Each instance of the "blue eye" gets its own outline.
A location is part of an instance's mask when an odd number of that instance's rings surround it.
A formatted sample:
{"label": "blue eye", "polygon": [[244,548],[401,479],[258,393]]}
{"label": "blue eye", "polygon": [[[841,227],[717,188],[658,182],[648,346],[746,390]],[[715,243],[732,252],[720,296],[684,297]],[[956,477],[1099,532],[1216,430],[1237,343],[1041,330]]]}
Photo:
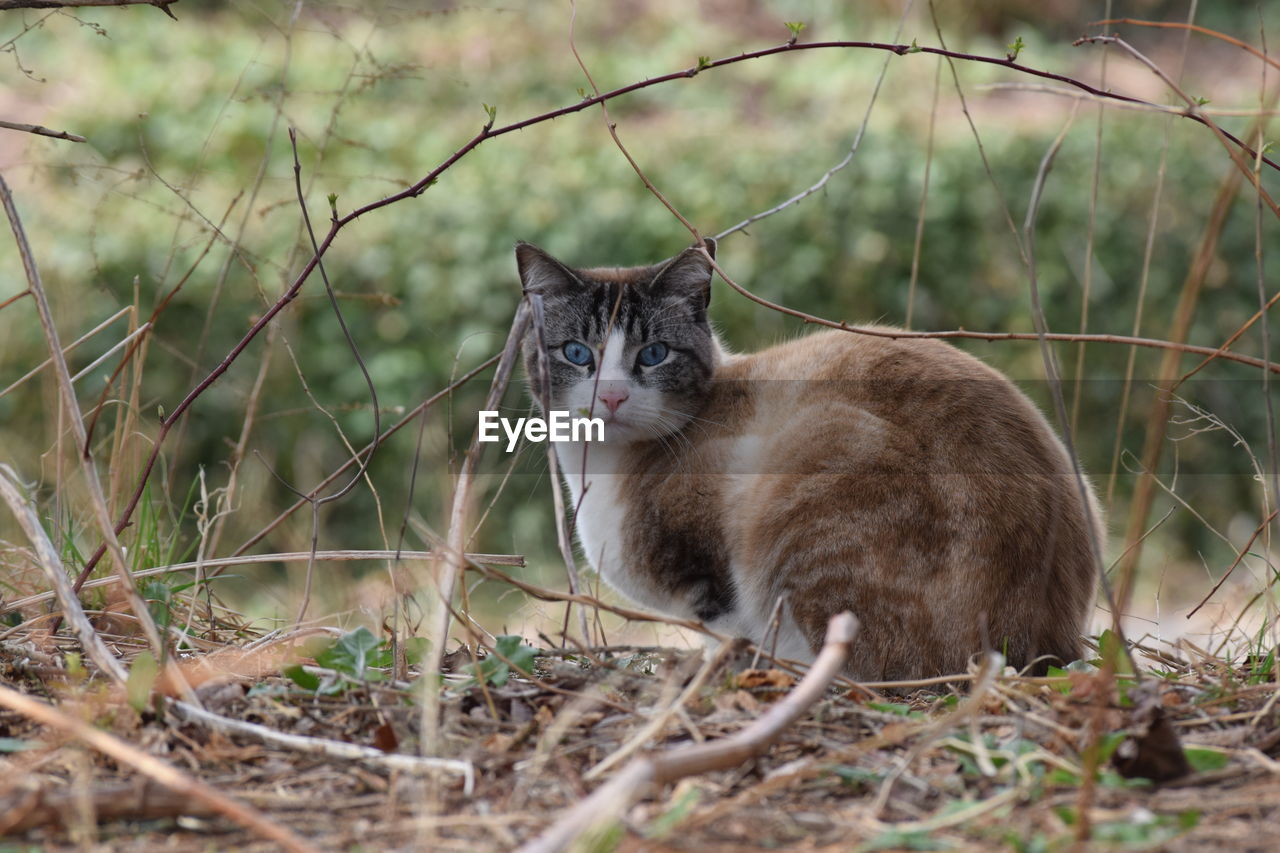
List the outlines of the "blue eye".
{"label": "blue eye", "polygon": [[577,341],[569,341],[562,345],[562,351],[565,357],[570,363],[581,366],[586,366],[591,364],[593,360],[592,354],[589,348],[585,345]]}
{"label": "blue eye", "polygon": [[669,353],[667,345],[659,342],[648,345],[641,350],[638,355],[637,360],[640,365],[649,367],[657,365],[663,362],[667,357]]}

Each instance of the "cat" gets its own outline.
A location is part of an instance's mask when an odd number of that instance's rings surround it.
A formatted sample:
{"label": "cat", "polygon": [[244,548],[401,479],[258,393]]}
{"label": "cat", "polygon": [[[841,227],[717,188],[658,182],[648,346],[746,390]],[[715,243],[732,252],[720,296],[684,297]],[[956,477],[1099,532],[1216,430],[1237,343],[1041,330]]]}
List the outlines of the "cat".
{"label": "cat", "polygon": [[531,244],[518,243],[515,256],[524,292],[543,298],[544,334],[527,333],[521,349],[535,400],[547,392],[550,408],[604,418],[604,441],[556,444],[582,551],[604,581],[636,604],[751,640],[781,657],[811,661],[822,643],[830,615],[849,609],[861,623],[848,673],[862,681],[914,679],[963,672],[972,655],[989,648],[1002,652],[1011,666],[1039,671],[1077,659],[1097,580],[1096,538],[1104,531],[1096,498],[1037,407],[1002,374],[942,341],[821,331],[751,354],[732,354],[724,348],[707,320],[713,270],[700,245],[654,266],[572,269]]}

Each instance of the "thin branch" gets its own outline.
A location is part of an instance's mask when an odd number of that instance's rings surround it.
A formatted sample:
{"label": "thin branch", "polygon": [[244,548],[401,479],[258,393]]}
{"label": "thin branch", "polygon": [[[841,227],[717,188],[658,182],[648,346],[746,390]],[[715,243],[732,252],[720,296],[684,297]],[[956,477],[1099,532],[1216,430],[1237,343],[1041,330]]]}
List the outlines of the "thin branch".
{"label": "thin branch", "polygon": [[[349,493],[364,474],[379,446],[381,433],[381,416],[376,388],[354,338],[345,321],[323,262],[309,215],[301,180],[301,166],[298,152],[295,128],[290,127],[288,131],[293,157],[295,190],[304,226],[317,260],[317,265],[330,304],[348,347],[357,364],[366,383],[370,397],[373,417],[373,439],[367,453],[358,454],[358,469],[347,484],[334,493],[321,498],[310,497],[286,482],[277,475],[277,479],[298,497],[309,502],[312,507],[311,552],[315,554],[318,544],[320,507],[325,504],[338,501]],[[314,569],[314,556],[307,564],[304,590],[296,618],[298,624],[304,620],[310,598]]]}
{"label": "thin branch", "polygon": [[0,705],[24,716],[46,727],[63,731],[123,764],[130,766],[171,790],[199,801],[243,827],[296,853],[316,853],[317,848],[252,807],[229,797],[194,777],[101,729],[4,685],[0,685]]}
{"label": "thin branch", "polygon": [[[305,562],[311,560],[330,562],[398,559],[412,561],[427,561],[441,559],[444,554],[434,551],[352,550],[321,550],[314,552],[309,551],[272,553],[207,559],[154,567],[133,572],[132,576],[137,579],[193,570],[273,563]],[[525,557],[518,555],[468,553],[466,559],[486,566],[526,567]],[[58,594],[54,592],[44,592],[0,603],[0,615],[51,600]],[[82,585],[81,590],[112,585],[119,582],[118,576],[113,575],[88,581]],[[8,466],[0,465],[0,472]]]}
{"label": "thin branch", "polygon": [[1254,168],[1232,144],[1239,144],[1247,150],[1251,159],[1265,159],[1260,152],[1247,147],[1236,137],[1229,134],[1210,118],[1198,115],[1199,103],[1191,97],[1155,63],[1123,39],[1116,36],[1094,36],[1080,39],[1074,44],[1093,43],[1117,45],[1147,67],[1187,103],[1189,114],[1197,116],[1202,124],[1206,125],[1220,141],[1232,161],[1251,182],[1259,196],[1276,216],[1280,218],[1280,207],[1263,186],[1260,174],[1255,174]]}
{"label": "thin branch", "polygon": [[[580,593],[579,577],[573,552],[572,535],[565,510],[557,451],[551,442],[547,442],[545,451],[548,464],[548,477],[552,494],[556,525],[557,543],[566,569],[570,592]],[[537,353],[547,352],[544,339],[545,325],[543,298],[540,293],[527,294],[531,311],[532,329],[535,336]],[[540,356],[537,360],[540,374],[539,378],[540,400],[544,413],[551,413],[550,393],[551,383],[548,359]],[[583,643],[591,642],[591,638],[585,609],[579,608],[578,614]],[[564,630],[567,634],[568,613],[566,609]]]}
{"label": "thin branch", "polygon": [[[118,311],[78,338],[65,346],[62,350],[64,357],[68,355],[77,347],[94,336],[118,319],[132,310],[132,306],[126,306]],[[0,391],[0,398],[4,397],[52,363],[52,357],[44,361],[7,387]]]}
{"label": "thin branch", "polygon": [[[423,414],[442,399],[447,397],[481,373],[499,362],[502,354],[496,354],[413,408],[397,422],[385,430],[379,438],[384,442],[401,429]],[[237,548],[231,556],[239,556],[258,543],[296,511],[308,503],[307,499],[299,499]],[[308,497],[316,495],[339,477],[349,468],[357,463],[357,458],[368,454],[373,446],[372,442],[355,455],[347,460],[323,480],[309,493]]]}
{"label": "thin branch", "polygon": [[227,718],[189,704],[174,700],[169,705],[182,718],[218,730],[251,737],[263,743],[301,753],[359,762],[391,771],[405,772],[417,775],[437,773],[443,771],[459,774],[464,778],[464,794],[471,795],[475,779],[474,767],[469,761],[388,753],[376,748],[334,740],[291,734],[246,721]]}
{"label": "thin branch", "polygon": [[687,776],[735,767],[766,752],[784,731],[824,695],[833,679],[839,674],[850,654],[858,623],[849,612],[832,616],[823,647],[810,670],[790,693],[742,731],[722,739],[651,754],[634,759],[609,781],[563,815],[542,835],[518,849],[520,853],[552,853],[566,849],[586,832],[599,828],[618,817],[633,803],[656,787],[674,782]]}
{"label": "thin branch", "polygon": [[75,593],[71,588],[67,573],[57,552],[41,524],[33,504],[24,494],[17,474],[8,465],[0,464],[0,497],[6,502],[33,548],[37,561],[53,589],[42,597],[58,599],[63,615],[80,641],[82,647],[97,667],[119,685],[123,685],[127,678],[124,668],[119,661],[107,648],[87,618]]}
{"label": "thin branch", "polygon": [[1185,617],[1189,619],[1205,605],[1228,579],[1247,554],[1259,535],[1264,531],[1273,519],[1280,515],[1280,509],[1271,512],[1255,529],[1226,571],[1199,603],[1187,613]]}
{"label": "thin branch", "polygon": [[[859,149],[893,56],[886,56],[877,76],[860,123],[850,146],[843,158],[827,170],[812,185],[788,198],[773,207],[750,216],[734,225],[715,235],[714,239],[718,241],[798,203],[822,190],[834,176],[849,165]],[[933,130],[937,104],[937,88],[935,79],[934,109],[931,113],[929,129],[929,157],[926,161],[926,169],[921,201],[921,222],[923,215],[924,200],[927,195],[929,168],[932,158]],[[904,26],[913,6],[914,0],[906,0],[894,34],[894,40],[900,40]],[[910,305],[909,301],[907,325],[910,326]]]}
{"label": "thin branch", "polygon": [[[471,507],[471,495],[475,474],[483,448],[477,427],[456,480],[449,517],[445,551],[438,580],[439,600],[427,635],[431,643],[429,657],[424,663],[423,670],[428,679],[440,672],[452,613],[452,597],[458,581],[468,563],[465,559],[466,529]],[[497,410],[515,366],[519,350],[530,321],[528,303],[522,300],[514,318],[484,405],[485,410]],[[426,754],[433,754],[439,749],[439,691],[427,690],[422,708],[422,748]]]}
{"label": "thin branch", "polygon": [[1200,33],[1229,43],[1250,53],[1264,62],[1280,69],[1280,62],[1260,50],[1245,42],[1215,30],[1202,26],[1190,23],[1178,22],[1161,22],[1129,18],[1107,19],[1095,22],[1092,25],[1126,24],[1144,27],[1178,29]]}
{"label": "thin branch", "polygon": [[[0,128],[25,132],[37,135],[81,143],[87,142],[87,138],[76,134],[51,129],[45,126],[12,122],[0,120]],[[0,0],[0,9],[3,9],[4,0]]]}

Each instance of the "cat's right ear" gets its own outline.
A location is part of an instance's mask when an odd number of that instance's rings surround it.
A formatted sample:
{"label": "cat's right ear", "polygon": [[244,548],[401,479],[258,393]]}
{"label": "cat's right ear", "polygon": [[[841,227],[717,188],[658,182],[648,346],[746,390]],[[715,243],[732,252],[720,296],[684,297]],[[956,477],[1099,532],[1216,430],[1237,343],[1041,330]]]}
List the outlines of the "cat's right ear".
{"label": "cat's right ear", "polygon": [[523,292],[547,295],[581,287],[581,283],[570,269],[536,246],[523,242],[517,242],[515,251]]}

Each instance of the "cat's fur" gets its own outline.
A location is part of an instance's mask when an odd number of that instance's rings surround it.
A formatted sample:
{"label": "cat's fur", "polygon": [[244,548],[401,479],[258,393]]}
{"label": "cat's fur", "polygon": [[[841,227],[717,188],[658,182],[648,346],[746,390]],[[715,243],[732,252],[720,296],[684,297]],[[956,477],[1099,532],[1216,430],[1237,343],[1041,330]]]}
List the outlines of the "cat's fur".
{"label": "cat's fur", "polygon": [[[531,332],[523,343],[526,368],[537,397],[545,359],[552,407],[606,418],[604,443],[557,444],[558,457],[576,507],[576,529],[586,557],[609,584],[639,604],[761,642],[781,597],[780,656],[809,660],[820,646],[829,616],[848,608],[861,623],[850,672],[861,680],[904,679],[963,671],[971,654],[993,647],[1019,668],[1047,655],[1060,664],[1079,657],[1081,632],[1093,602],[1097,569],[1089,525],[1100,536],[1102,528],[1092,491],[1085,502],[1064,447],[1034,405],[1001,374],[944,342],[824,331],[748,355],[730,355],[720,345],[707,320],[712,269],[698,246],[654,267],[571,269],[529,244],[517,245],[517,262],[525,292],[541,294],[545,308],[545,349],[540,351]],[[670,354],[654,367],[639,363],[644,346],[662,342]],[[579,367],[565,353],[572,340],[587,345],[592,363]]]}

